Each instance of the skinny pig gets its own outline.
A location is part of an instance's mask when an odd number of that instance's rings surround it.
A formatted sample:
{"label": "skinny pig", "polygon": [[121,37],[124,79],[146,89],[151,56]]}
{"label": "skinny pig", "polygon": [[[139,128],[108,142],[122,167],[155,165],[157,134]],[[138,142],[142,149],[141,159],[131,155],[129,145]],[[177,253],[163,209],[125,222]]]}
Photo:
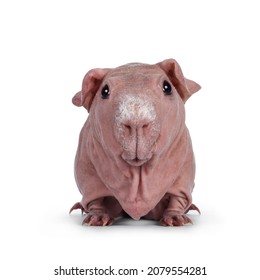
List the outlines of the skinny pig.
{"label": "skinny pig", "polygon": [[82,223],[94,226],[104,226],[113,224],[115,219],[126,214],[136,220],[143,218],[157,220],[164,226],[181,226],[192,222],[186,214],[189,210],[199,210],[192,202],[191,194],[194,187],[195,163],[190,136],[185,123],[185,115],[184,104],[191,95],[199,90],[200,86],[193,81],[185,78],[179,65],[174,59],[168,59],[154,65],[132,63],[112,69],[93,69],[88,72],[83,79],[82,90],[75,95],[72,100],[74,105],[84,107],[89,111],[89,116],[80,133],[78,148],[75,160],[75,177],[78,188],[82,195],[82,200],[74,205],[71,210],[80,209],[88,214]]}

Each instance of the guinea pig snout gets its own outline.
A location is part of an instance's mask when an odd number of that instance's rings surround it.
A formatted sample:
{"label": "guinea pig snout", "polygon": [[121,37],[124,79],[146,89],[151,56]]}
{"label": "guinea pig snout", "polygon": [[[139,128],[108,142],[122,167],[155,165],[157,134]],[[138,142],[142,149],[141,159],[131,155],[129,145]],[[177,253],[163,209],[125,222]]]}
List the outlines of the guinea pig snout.
{"label": "guinea pig snout", "polygon": [[152,102],[144,97],[136,95],[128,95],[120,100],[118,108],[115,119],[116,126],[115,127],[115,134],[117,139],[119,143],[123,149],[122,158],[127,161],[133,163],[133,165],[138,165],[149,160],[152,156],[152,147],[159,135],[159,131],[160,131],[155,108]]}
{"label": "guinea pig snout", "polygon": [[124,135],[129,138],[135,138],[139,139],[142,137],[146,137],[144,136],[149,135],[149,132],[152,128],[152,123],[150,120],[146,119],[140,119],[139,121],[135,120],[125,120],[125,121],[122,125],[124,131]]}

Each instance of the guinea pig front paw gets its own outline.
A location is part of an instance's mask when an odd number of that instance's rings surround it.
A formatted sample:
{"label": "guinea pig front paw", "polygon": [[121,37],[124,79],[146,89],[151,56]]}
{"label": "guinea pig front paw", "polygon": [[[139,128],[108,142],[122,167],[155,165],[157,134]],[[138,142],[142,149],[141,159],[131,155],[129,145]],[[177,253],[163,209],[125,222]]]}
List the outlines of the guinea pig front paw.
{"label": "guinea pig front paw", "polygon": [[87,217],[83,220],[82,224],[84,225],[85,224],[91,226],[109,226],[113,224],[115,219],[106,213],[97,213],[91,212],[89,213],[88,213]]}
{"label": "guinea pig front paw", "polygon": [[187,215],[183,214],[177,214],[172,212],[168,212],[164,214],[160,221],[160,225],[165,226],[184,226],[186,224],[192,224],[192,222],[190,218]]}

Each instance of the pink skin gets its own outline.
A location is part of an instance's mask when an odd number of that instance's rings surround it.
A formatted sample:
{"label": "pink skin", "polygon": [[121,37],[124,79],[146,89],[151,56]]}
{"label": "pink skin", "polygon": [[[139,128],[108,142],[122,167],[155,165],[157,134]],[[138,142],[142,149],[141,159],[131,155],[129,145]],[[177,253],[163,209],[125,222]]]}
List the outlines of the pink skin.
{"label": "pink skin", "polygon": [[[112,225],[115,219],[126,213],[134,219],[146,218],[159,221],[162,226],[180,226],[191,222],[186,213],[190,210],[199,210],[192,202],[191,194],[194,186],[195,165],[190,136],[185,124],[185,115],[184,104],[191,95],[201,88],[198,84],[185,78],[178,63],[174,59],[169,59],[154,65],[138,64],[129,64],[113,69],[94,69],[88,72],[84,78],[82,88],[73,98],[73,103],[77,106],[84,106],[89,112],[89,116],[80,134],[79,143],[75,161],[75,176],[78,187],[82,195],[82,200],[74,205],[71,210],[80,209],[88,214],[82,224],[99,226]],[[171,86],[171,90],[167,94],[167,87]],[[105,95],[108,90],[110,95]]]}

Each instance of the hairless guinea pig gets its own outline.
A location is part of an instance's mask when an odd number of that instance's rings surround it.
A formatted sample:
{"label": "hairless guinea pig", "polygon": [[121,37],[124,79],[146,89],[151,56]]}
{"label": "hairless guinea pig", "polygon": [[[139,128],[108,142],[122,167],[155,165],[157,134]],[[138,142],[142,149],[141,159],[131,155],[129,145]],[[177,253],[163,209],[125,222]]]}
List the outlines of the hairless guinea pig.
{"label": "hairless guinea pig", "polygon": [[77,106],[83,106],[89,111],[89,116],[80,133],[78,148],[75,161],[75,176],[78,187],[82,195],[82,200],[74,205],[71,210],[80,209],[88,214],[82,223],[94,226],[104,226],[113,224],[116,218],[127,214],[136,220],[143,218],[157,220],[164,226],[181,226],[192,222],[186,214],[189,210],[199,210],[192,202],[191,194],[194,186],[195,164],[190,136],[185,123],[185,115],[184,104],[191,95],[199,90],[200,86],[193,81],[185,78],[179,65],[175,60],[169,59],[153,65],[134,63],[125,65],[112,69],[93,69],[88,72],[83,79],[82,90],[73,97],[73,104]]}

